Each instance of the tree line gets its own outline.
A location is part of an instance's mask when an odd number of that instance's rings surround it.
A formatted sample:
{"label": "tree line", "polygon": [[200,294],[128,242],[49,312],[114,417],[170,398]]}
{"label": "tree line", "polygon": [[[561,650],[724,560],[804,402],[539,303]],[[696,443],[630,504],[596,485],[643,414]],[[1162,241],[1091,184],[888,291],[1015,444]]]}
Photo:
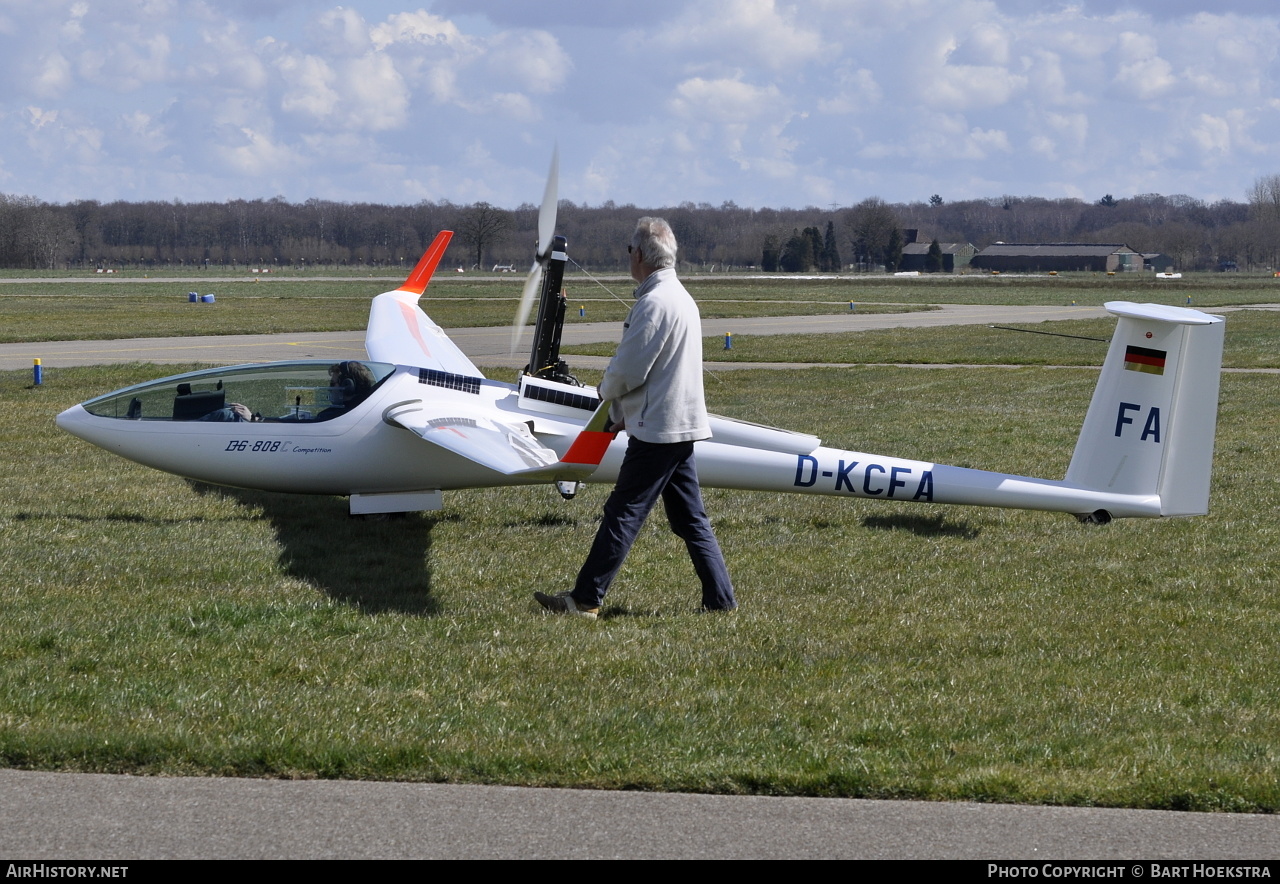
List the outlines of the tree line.
{"label": "tree line", "polygon": [[[1242,201],[1205,202],[1186,195],[1143,194],[1123,199],[1107,195],[1095,201],[1018,196],[949,201],[937,194],[919,202],[891,204],[872,196],[850,206],[751,209],[728,202],[645,208],[608,202],[594,207],[561,200],[556,231],[568,238],[570,259],[591,271],[621,271],[627,267],[626,248],[636,218],[647,213],[667,217],[679,239],[681,264],[707,271],[757,269],[799,272],[895,269],[912,230],[920,243],[970,243],[980,249],[994,242],[1070,242],[1123,243],[1140,252],[1168,254],[1184,270],[1215,269],[1231,261],[1243,269],[1271,269],[1280,261],[1280,174],[1259,178]],[[315,200],[292,204],[282,198],[220,202],[173,201],[48,203],[31,196],[0,194],[0,268],[65,269],[176,265],[222,267],[411,266],[441,228],[456,231],[445,266],[489,269],[496,264],[527,268],[536,244],[537,207],[527,203],[514,209],[425,201],[409,206]]]}

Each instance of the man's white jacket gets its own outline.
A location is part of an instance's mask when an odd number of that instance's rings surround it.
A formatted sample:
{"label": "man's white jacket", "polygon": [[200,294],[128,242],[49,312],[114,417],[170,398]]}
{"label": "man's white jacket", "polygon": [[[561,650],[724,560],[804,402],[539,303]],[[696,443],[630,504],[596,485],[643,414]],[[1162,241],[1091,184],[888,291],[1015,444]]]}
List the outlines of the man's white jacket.
{"label": "man's white jacket", "polygon": [[636,302],[628,314],[618,349],[598,387],[602,399],[612,401],[611,419],[624,420],[627,433],[646,442],[660,444],[708,439],[711,434],[704,398],[700,315],[697,306],[670,267],[653,272],[635,291]]}

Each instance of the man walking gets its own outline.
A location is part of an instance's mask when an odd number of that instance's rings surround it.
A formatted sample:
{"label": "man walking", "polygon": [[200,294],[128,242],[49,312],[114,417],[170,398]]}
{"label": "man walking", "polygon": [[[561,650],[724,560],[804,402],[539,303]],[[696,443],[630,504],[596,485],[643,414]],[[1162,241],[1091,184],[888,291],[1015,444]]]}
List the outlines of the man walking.
{"label": "man walking", "polygon": [[732,584],[718,543],[704,508],[694,460],[694,442],[712,437],[703,392],[700,315],[694,301],[677,278],[674,269],[677,245],[669,224],[661,218],[641,217],[628,247],[631,275],[639,284],[634,293],[636,301],[628,315],[619,347],[598,388],[601,398],[610,402],[611,431],[627,430],[629,442],[614,490],[604,506],[602,523],[573,589],[554,595],[535,593],[536,600],[550,612],[596,618],[604,597],[652,507],[661,496],[672,531],[685,542],[702,587],[702,611],[730,611],[737,607]]}

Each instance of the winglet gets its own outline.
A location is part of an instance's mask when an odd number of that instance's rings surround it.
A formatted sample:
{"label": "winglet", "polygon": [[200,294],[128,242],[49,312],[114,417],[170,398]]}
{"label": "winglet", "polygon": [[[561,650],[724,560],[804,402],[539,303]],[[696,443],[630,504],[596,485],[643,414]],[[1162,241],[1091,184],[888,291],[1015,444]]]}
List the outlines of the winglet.
{"label": "winglet", "polygon": [[602,402],[584,428],[575,439],[561,461],[562,464],[598,466],[609,446],[617,434],[606,430],[610,423],[609,412],[609,402]]}
{"label": "winglet", "polygon": [[453,235],[453,231],[443,230],[436,237],[427,249],[405,282],[398,290],[421,296],[425,292],[430,280],[443,256]]}

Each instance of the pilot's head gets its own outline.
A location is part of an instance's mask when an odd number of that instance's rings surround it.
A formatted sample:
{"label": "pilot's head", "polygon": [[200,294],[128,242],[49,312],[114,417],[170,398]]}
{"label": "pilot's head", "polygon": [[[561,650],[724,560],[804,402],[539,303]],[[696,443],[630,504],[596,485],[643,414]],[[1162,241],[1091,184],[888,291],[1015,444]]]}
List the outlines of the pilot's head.
{"label": "pilot's head", "polygon": [[363,401],[370,393],[375,383],[372,372],[364,363],[357,361],[344,361],[332,365],[329,370],[330,386],[338,390],[341,395],[342,404],[349,408]]}

